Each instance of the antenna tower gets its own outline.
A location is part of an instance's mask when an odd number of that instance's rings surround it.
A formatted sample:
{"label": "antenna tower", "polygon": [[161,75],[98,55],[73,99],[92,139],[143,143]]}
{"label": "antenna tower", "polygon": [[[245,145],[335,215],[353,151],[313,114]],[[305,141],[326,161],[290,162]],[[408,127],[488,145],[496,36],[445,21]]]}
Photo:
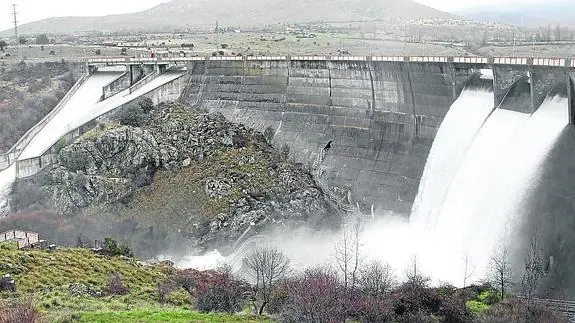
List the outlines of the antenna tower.
{"label": "antenna tower", "polygon": [[16,44],[18,61],[20,61],[21,56],[20,53],[20,40],[18,32],[18,24],[16,8],[16,4],[13,4],[13,19],[15,36],[16,40]]}

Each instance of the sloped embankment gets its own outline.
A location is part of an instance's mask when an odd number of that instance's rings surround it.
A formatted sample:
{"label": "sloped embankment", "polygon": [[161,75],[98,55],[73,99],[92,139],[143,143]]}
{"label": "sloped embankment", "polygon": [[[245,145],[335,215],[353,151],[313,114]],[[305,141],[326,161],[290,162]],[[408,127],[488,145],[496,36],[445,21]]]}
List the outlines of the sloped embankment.
{"label": "sloped embankment", "polygon": [[180,233],[193,238],[200,245],[217,241],[234,241],[250,228],[251,232],[268,227],[278,227],[312,221],[322,221],[334,213],[311,177],[302,167],[291,162],[286,155],[273,149],[259,132],[226,121],[221,114],[201,114],[175,104],[156,108],[137,126],[110,126],[86,134],[75,143],[60,150],[56,164],[35,179],[51,205],[61,212],[69,214],[107,211],[122,218],[131,218],[139,222],[142,227],[154,227],[164,231]]}

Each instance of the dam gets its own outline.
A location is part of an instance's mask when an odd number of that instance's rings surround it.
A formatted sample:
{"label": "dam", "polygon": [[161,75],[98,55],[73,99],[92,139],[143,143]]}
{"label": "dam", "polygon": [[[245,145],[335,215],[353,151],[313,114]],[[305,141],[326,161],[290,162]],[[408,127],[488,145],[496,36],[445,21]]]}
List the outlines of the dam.
{"label": "dam", "polygon": [[[313,170],[318,183],[323,183],[330,195],[360,209],[365,214],[409,215],[412,228],[405,232],[403,225],[393,225],[368,233],[373,254],[399,264],[412,252],[423,255],[424,267],[440,279],[454,281],[461,276],[461,253],[471,253],[478,275],[484,274],[490,253],[502,236],[518,242],[517,255],[535,226],[545,228],[543,235],[545,254],[561,262],[570,259],[572,225],[567,214],[575,209],[564,196],[575,189],[571,183],[570,163],[564,154],[575,117],[574,102],[575,59],[557,59],[457,57],[375,57],[280,56],[270,57],[93,58],[86,62],[86,74],[53,113],[37,126],[10,151],[0,156],[0,180],[5,183],[37,173],[55,158],[53,148],[60,138],[74,138],[87,131],[89,123],[140,97],[149,97],[156,103],[178,100],[203,111],[222,113],[231,121],[245,124],[261,131],[271,129],[274,134],[273,142],[276,147],[289,146],[290,158]],[[394,247],[402,235],[413,237],[413,248],[401,249],[400,256],[382,246]],[[552,196],[540,191],[558,176],[563,177],[560,188],[548,189]],[[556,275],[575,292],[575,282],[568,273],[560,272]],[[546,219],[563,224],[558,238]],[[556,211],[550,206],[558,200],[563,204]],[[551,164],[561,168],[550,171]],[[552,242],[561,240],[561,248]],[[534,210],[545,214],[544,220]]]}

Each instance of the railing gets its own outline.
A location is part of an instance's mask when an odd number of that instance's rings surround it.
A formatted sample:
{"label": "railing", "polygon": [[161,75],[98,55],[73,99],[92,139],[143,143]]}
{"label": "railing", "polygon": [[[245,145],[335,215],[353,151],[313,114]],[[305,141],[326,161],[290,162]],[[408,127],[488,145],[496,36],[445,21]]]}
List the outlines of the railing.
{"label": "railing", "polygon": [[12,146],[6,153],[0,155],[0,160],[4,159],[4,163],[0,163],[0,170],[4,170],[12,165],[20,155],[23,150],[38,133],[43,129],[45,125],[49,123],[62,109],[66,105],[77,90],[85,81],[89,76],[88,74],[84,74],[67,93],[63,99],[39,122],[37,123],[20,138],[17,143]]}
{"label": "railing", "polygon": [[203,60],[214,61],[239,61],[243,60],[250,61],[359,61],[405,62],[426,63],[446,63],[469,64],[498,65],[516,65],[562,67],[575,67],[575,59],[567,58],[542,58],[520,57],[491,57],[469,56],[430,56],[426,55],[422,56],[330,56],[320,55],[318,56],[204,56],[186,57],[176,56],[172,57],[134,58],[116,58],[112,57],[102,58],[91,58],[87,60],[87,64],[140,64],[151,63],[162,64],[173,62],[199,61]]}

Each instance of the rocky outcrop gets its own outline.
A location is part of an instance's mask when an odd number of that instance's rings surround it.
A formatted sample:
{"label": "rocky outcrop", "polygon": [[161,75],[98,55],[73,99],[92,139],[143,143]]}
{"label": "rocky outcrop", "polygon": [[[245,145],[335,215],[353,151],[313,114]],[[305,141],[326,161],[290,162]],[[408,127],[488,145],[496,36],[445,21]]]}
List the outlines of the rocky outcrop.
{"label": "rocky outcrop", "polygon": [[179,105],[157,107],[139,127],[115,125],[98,128],[86,134],[73,144],[60,150],[56,163],[41,175],[41,187],[53,206],[63,213],[89,212],[103,207],[120,217],[130,217],[147,225],[156,226],[165,231],[175,231],[194,238],[198,245],[205,245],[221,241],[235,241],[246,232],[256,232],[270,226],[283,226],[312,221],[321,221],[335,214],[326,201],[310,175],[299,166],[288,160],[285,154],[273,150],[261,134],[245,127],[227,122],[221,114],[199,114]]}

